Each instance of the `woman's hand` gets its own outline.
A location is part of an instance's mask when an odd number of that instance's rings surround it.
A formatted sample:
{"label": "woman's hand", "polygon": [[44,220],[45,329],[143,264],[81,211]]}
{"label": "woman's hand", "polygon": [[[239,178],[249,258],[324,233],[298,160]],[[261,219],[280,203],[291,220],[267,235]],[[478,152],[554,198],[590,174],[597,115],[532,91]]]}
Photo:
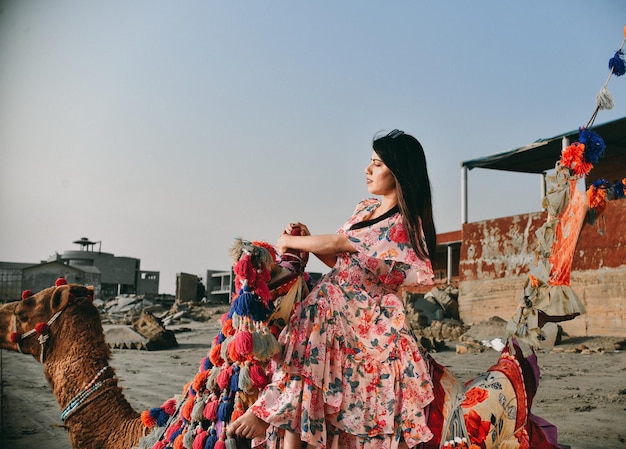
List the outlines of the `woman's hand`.
{"label": "woman's hand", "polygon": [[[279,252],[279,253],[283,254],[289,250],[287,249],[294,249],[294,238],[297,238],[299,236],[311,236],[310,232],[304,224],[297,222],[293,223],[289,223],[278,240],[276,246]],[[294,229],[300,230],[294,235]]]}
{"label": "woman's hand", "polygon": [[306,236],[311,235],[309,230],[308,230],[307,226],[299,222],[294,222],[296,223],[289,223],[285,230],[284,229],[283,234],[287,234],[291,235],[293,231],[296,227],[300,229],[300,231],[299,235],[304,236]]}

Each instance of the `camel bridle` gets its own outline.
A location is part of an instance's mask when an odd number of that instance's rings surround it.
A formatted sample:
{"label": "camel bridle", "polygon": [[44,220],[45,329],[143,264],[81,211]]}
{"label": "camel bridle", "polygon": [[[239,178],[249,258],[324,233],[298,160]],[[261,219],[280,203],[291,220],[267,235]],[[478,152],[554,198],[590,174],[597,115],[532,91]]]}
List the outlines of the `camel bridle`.
{"label": "camel bridle", "polygon": [[67,307],[76,303],[80,299],[89,299],[89,296],[74,298],[74,294],[70,293],[73,300],[55,313],[47,322],[40,322],[32,329],[22,334],[18,333],[17,324],[18,320],[17,315],[17,305],[13,311],[13,331],[10,337],[11,341],[16,345],[18,352],[23,353],[20,342],[34,335],[38,335],[39,344],[41,344],[39,360],[43,365],[44,361],[45,345],[50,336],[49,333],[50,327]]}
{"label": "camel bridle", "polygon": [[23,353],[20,345],[21,341],[26,339],[34,335],[38,335],[38,340],[41,346],[39,361],[43,364],[44,360],[45,344],[49,338],[49,330],[50,326],[60,315],[65,309],[65,307],[57,312],[46,322],[42,322],[32,329],[23,334],[19,334],[17,330],[17,315],[14,309],[13,320],[13,332],[11,335],[11,340],[15,343],[17,348],[20,353]]}

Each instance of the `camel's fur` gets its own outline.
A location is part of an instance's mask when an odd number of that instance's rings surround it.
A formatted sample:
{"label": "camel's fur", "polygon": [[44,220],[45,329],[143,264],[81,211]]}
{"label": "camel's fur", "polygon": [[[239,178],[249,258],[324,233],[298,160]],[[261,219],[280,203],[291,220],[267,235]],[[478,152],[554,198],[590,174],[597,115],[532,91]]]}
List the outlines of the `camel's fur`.
{"label": "camel's fur", "polygon": [[[108,365],[111,353],[106,343],[98,311],[91,301],[93,289],[77,285],[65,285],[46,289],[24,300],[6,304],[0,308],[0,348],[14,351],[18,350],[17,345],[9,339],[13,331],[23,334],[32,329],[40,322],[47,322],[58,310],[64,310],[50,326],[45,346],[43,366],[46,377],[62,410],[90,381],[101,368]],[[65,423],[73,448],[96,449],[129,449],[137,444],[145,429],[138,414],[130,405],[123,395],[122,388],[118,386],[114,370],[110,368],[104,372],[102,379],[112,377],[100,390],[91,396],[77,412],[69,416]],[[39,361],[41,349],[37,334],[20,341],[21,352],[32,354]]]}

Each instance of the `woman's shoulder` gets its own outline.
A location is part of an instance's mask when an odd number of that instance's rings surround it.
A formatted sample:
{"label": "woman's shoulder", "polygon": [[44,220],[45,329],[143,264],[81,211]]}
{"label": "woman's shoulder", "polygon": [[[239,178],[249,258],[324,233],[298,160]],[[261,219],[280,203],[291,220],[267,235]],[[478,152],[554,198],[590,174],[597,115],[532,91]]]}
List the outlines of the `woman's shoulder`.
{"label": "woman's shoulder", "polygon": [[357,205],[355,209],[355,214],[359,212],[367,210],[367,211],[371,211],[372,210],[380,205],[380,200],[376,198],[367,198],[362,200],[357,204]]}

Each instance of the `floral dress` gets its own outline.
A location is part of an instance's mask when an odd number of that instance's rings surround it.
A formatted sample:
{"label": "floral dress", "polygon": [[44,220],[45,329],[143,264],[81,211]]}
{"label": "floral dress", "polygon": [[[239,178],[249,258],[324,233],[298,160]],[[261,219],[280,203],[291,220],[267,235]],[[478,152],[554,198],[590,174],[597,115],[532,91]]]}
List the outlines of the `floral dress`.
{"label": "floral dress", "polygon": [[434,399],[428,365],[415,338],[409,330],[402,301],[396,293],[401,285],[432,284],[433,274],[431,262],[420,259],[410,247],[407,233],[397,207],[375,220],[364,221],[381,202],[372,198],[360,202],[352,217],[337,233],[347,236],[357,252],[340,254],[335,267],[321,279],[308,296],[295,306],[288,325],[280,336],[283,354],[270,383],[250,409],[261,419],[270,423],[265,444],[271,448],[278,448],[281,434],[285,429],[297,432],[309,448],[344,448],[375,449],[396,448],[401,440],[411,448],[432,438],[423,409]]}

